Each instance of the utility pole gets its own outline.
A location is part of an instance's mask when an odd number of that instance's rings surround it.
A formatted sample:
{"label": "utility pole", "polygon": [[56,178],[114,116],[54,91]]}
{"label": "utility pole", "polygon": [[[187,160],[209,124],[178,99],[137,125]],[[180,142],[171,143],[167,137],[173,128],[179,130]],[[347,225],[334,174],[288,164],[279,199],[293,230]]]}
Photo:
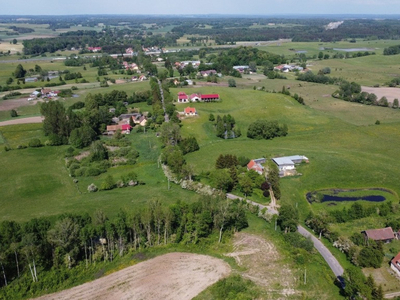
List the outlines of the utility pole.
{"label": "utility pole", "polygon": [[170,181],[168,177],[168,190],[170,190]]}
{"label": "utility pole", "polygon": [[305,267],[304,280],[304,286],[306,283],[307,279],[306,275],[307,277],[306,273],[306,269]]}
{"label": "utility pole", "polygon": [[275,232],[277,229],[277,217],[275,220]]}

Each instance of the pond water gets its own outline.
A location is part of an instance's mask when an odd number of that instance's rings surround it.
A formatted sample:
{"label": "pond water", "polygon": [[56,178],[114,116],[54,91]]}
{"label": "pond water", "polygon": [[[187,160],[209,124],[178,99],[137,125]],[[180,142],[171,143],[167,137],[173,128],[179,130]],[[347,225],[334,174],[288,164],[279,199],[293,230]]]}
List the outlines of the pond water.
{"label": "pond water", "polygon": [[344,197],[328,195],[323,195],[323,197],[321,201],[322,202],[332,201],[339,202],[356,201],[361,200],[373,202],[382,202],[386,200],[387,199],[383,196],[378,195],[374,195],[355,197]]}
{"label": "pond water", "polygon": [[[316,203],[331,202],[346,202],[362,200],[366,201],[375,202],[382,202],[386,200],[386,197],[382,195],[376,195],[376,193],[372,193],[372,191],[380,191],[386,193],[393,194],[393,192],[389,190],[382,188],[370,188],[368,189],[327,189],[310,192],[306,193],[306,198],[309,203],[318,202]],[[360,195],[359,191],[371,191],[371,194],[369,195],[365,192]],[[355,192],[354,197],[348,194]],[[347,194],[344,197],[339,195],[345,193]]]}
{"label": "pond water", "polygon": [[369,51],[373,51],[376,49],[366,48],[346,48],[348,49],[344,48],[334,48],[332,49],[336,51],[353,52],[362,52]]}
{"label": "pond water", "polygon": [[297,50],[299,51],[295,51],[295,53],[307,53],[307,51],[305,50]]}

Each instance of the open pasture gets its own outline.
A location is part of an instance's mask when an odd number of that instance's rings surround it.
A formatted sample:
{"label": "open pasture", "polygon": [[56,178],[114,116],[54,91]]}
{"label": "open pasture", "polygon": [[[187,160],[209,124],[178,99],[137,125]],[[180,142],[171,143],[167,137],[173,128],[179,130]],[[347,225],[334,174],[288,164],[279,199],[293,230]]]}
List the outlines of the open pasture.
{"label": "open pasture", "polygon": [[[110,169],[107,173],[94,177],[81,177],[76,185],[65,166],[64,155],[68,146],[32,148],[4,152],[4,144],[0,144],[0,163],[1,167],[0,178],[0,188],[2,192],[0,196],[0,220],[8,220],[25,221],[35,217],[55,215],[65,213],[92,213],[99,208],[112,218],[122,208],[132,208],[145,206],[149,200],[157,199],[164,203],[171,204],[178,200],[193,201],[198,200],[200,196],[172,184],[169,191],[167,181],[157,163],[159,152],[159,146],[157,138],[152,133],[147,134],[131,134],[132,145],[139,151],[140,156],[136,165],[115,167]],[[27,125],[17,125],[0,128],[6,142],[14,148],[23,142],[27,144],[31,138],[38,137],[43,143],[46,139],[41,131],[41,124],[31,124]],[[109,173],[117,180],[123,175],[133,171],[137,173],[139,181],[145,183],[136,187],[116,189],[94,193],[87,193],[88,184],[95,183],[98,187]]]}
{"label": "open pasture", "polygon": [[345,40],[337,42],[288,42],[276,42],[273,44],[265,46],[263,45],[258,46],[259,50],[263,50],[280,55],[284,55],[290,58],[298,55],[297,51],[307,51],[303,53],[308,57],[312,57],[313,55],[317,55],[321,50],[324,54],[326,53],[332,55],[336,53],[340,53],[345,54],[345,51],[331,50],[322,50],[327,48],[331,49],[335,48],[342,49],[349,49],[362,48],[375,49],[369,52],[375,52],[378,54],[382,54],[384,48],[395,45],[399,44],[399,40],[378,40],[364,41],[358,38],[355,44]]}
{"label": "open pasture", "polygon": [[[196,173],[211,171],[219,154],[234,154],[238,156],[244,155],[250,158],[283,156],[297,154],[309,157],[310,163],[297,167],[302,176],[283,178],[281,184],[283,202],[297,203],[303,206],[307,212],[311,207],[305,200],[305,194],[311,190],[327,188],[356,188],[383,187],[394,191],[396,200],[399,191],[397,179],[400,175],[400,168],[398,167],[396,150],[399,146],[400,137],[398,116],[400,112],[386,108],[386,112],[379,107],[368,107],[374,116],[387,112],[393,113],[392,120],[374,126],[375,119],[371,120],[359,113],[358,108],[363,109],[362,105],[353,106],[354,103],[340,102],[350,113],[342,119],[337,117],[338,112],[329,110],[321,111],[300,105],[290,97],[284,95],[230,88],[194,88],[186,92],[220,93],[222,101],[215,103],[202,103],[190,104],[198,109],[199,117],[184,119],[182,131],[184,136],[194,135],[200,143],[200,150],[187,155],[187,161],[195,166]],[[277,120],[280,124],[287,123],[289,130],[288,136],[269,140],[251,140],[246,137],[248,124],[258,119]],[[242,137],[231,140],[224,140],[216,137],[212,123],[207,120],[210,113],[216,115],[231,114],[242,132]],[[351,115],[357,116],[360,125],[351,122]],[[179,103],[181,110],[188,105]],[[171,92],[178,93],[177,89]]]}

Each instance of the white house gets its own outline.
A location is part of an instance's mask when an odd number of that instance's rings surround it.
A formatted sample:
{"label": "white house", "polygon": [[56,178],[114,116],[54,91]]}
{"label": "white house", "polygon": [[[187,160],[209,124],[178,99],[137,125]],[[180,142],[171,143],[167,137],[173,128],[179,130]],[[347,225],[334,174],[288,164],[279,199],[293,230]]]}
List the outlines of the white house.
{"label": "white house", "polygon": [[391,261],[391,262],[390,266],[393,271],[395,271],[395,272],[399,277],[400,275],[400,251]]}

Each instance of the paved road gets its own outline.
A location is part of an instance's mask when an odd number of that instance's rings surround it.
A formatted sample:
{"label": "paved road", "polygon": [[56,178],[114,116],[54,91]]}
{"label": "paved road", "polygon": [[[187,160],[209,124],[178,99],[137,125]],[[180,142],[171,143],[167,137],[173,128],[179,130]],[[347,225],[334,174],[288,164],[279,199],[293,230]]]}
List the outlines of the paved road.
{"label": "paved road", "polygon": [[[268,206],[263,205],[252,201],[246,198],[246,202],[259,207],[260,211],[261,210],[265,208],[266,208],[269,214],[278,214],[278,212],[275,208]],[[233,194],[227,193],[226,195],[228,199],[232,199],[232,200],[236,199],[245,200],[244,198],[238,196]]]}
{"label": "paved road", "polygon": [[306,238],[311,237],[311,238],[313,242],[314,246],[323,257],[328,264],[337,278],[337,276],[342,276],[344,271],[344,270],[337,260],[332,254],[323,244],[323,243],[314,236],[303,227],[300,224],[298,227],[298,232]]}

